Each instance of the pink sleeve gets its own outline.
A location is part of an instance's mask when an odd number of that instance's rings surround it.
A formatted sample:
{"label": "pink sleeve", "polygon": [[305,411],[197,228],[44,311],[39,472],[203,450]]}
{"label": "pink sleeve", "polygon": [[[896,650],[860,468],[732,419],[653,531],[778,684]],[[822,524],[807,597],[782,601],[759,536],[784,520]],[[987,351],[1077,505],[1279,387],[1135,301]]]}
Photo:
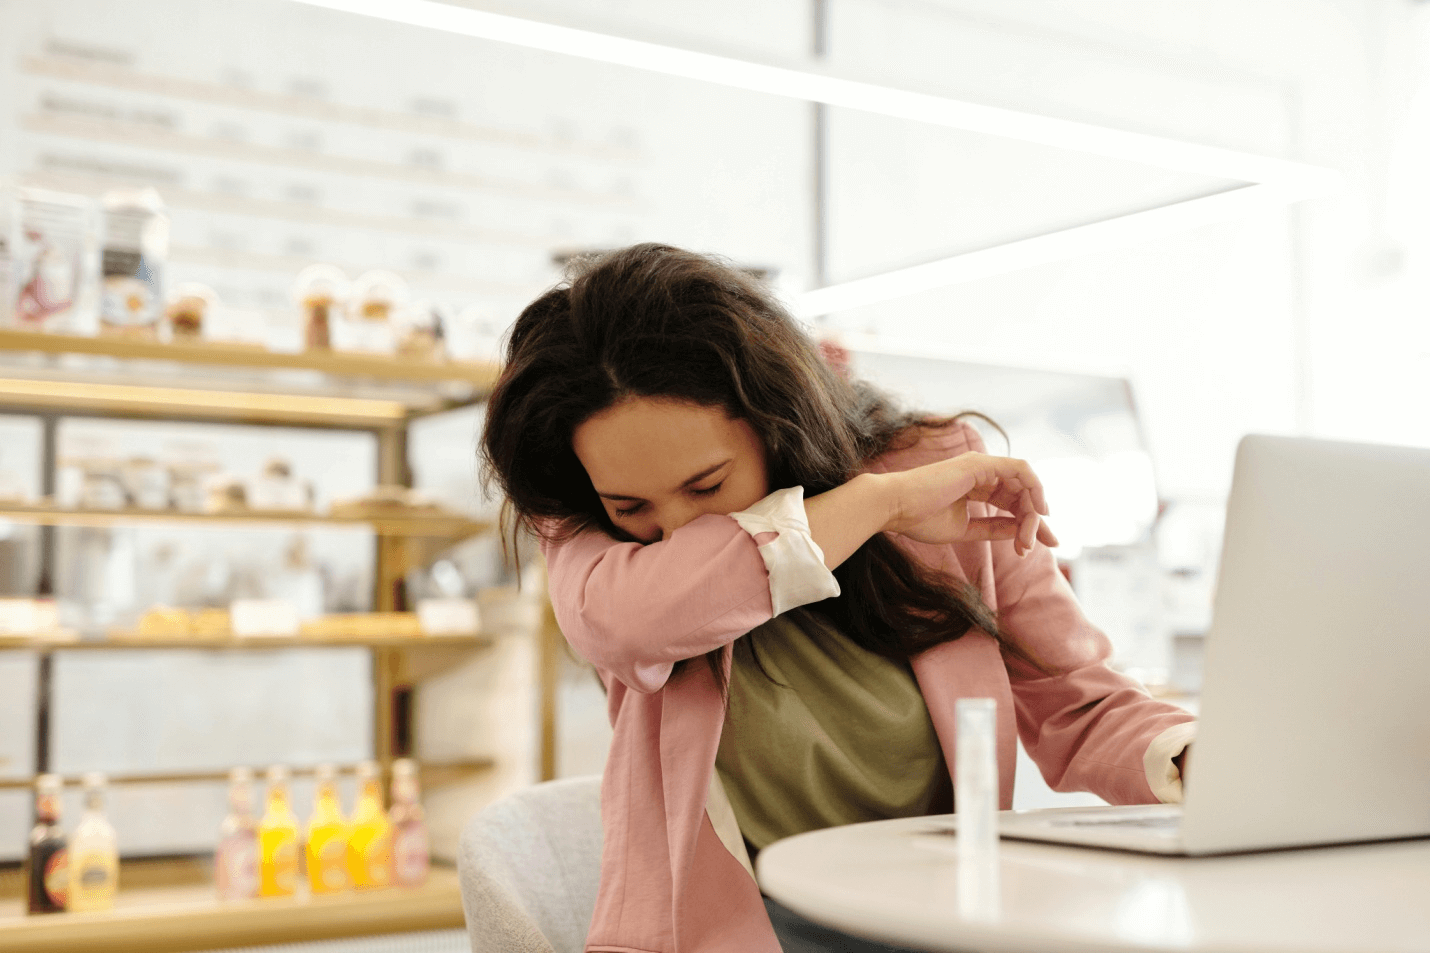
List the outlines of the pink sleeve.
{"label": "pink sleeve", "polygon": [[1010,542],[993,543],[1000,623],[1007,638],[1033,658],[1037,668],[1005,651],[1021,740],[1053,790],[1089,790],[1116,804],[1158,802],[1149,783],[1144,757],[1154,738],[1173,725],[1194,720],[1184,709],[1152,699],[1139,683],[1108,666],[1112,646],[1106,636],[1086,619],[1048,549],[1040,544],[1024,558],[1017,557]]}
{"label": "pink sleeve", "polygon": [[618,541],[597,530],[589,530],[562,544],[541,543],[547,564],[552,605],[563,633],[580,655],[633,690],[648,693],[662,688],[674,664],[724,646],[773,617],[769,575],[755,540],[730,516],[707,514],[674,532],[668,540],[647,545]]}
{"label": "pink sleeve", "polygon": [[[1058,568],[1053,551],[1039,543],[1025,558],[1015,554],[1011,540],[991,543],[999,624],[1009,640],[1032,657],[1036,667],[1005,650],[1021,741],[1053,790],[1092,791],[1114,804],[1154,803],[1158,800],[1149,783],[1144,758],[1151,741],[1170,726],[1195,720],[1185,709],[1152,699],[1138,682],[1113,670],[1107,663],[1113,651],[1109,639],[1084,616],[1072,590]],[[984,444],[970,426],[970,444],[981,453]]]}

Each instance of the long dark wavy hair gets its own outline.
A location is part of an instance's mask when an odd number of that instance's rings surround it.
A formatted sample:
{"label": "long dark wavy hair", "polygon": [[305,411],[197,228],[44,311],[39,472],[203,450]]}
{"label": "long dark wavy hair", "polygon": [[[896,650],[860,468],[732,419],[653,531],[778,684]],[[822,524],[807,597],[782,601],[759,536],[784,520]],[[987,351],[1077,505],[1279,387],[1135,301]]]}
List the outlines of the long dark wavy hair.
{"label": "long dark wavy hair", "polygon": [[[658,397],[723,408],[728,417],[747,421],[763,442],[771,491],[798,485],[808,498],[846,483],[882,452],[916,443],[921,429],[947,426],[953,419],[900,411],[889,398],[866,383],[846,380],[830,368],[816,345],[758,281],[719,259],[660,244],[641,244],[573,264],[568,279],[539,297],[520,314],[509,335],[504,367],[490,396],[480,448],[484,488],[505,494],[509,532],[532,531],[559,542],[593,526],[622,541],[635,539],[612,523],[572,446],[573,431],[591,416],[629,397]],[[884,534],[875,534],[834,571],[842,595],[791,611],[821,616],[859,645],[889,659],[905,660],[977,627],[1001,639],[996,620],[973,586],[913,561]],[[726,687],[719,650],[706,657],[720,687]]]}

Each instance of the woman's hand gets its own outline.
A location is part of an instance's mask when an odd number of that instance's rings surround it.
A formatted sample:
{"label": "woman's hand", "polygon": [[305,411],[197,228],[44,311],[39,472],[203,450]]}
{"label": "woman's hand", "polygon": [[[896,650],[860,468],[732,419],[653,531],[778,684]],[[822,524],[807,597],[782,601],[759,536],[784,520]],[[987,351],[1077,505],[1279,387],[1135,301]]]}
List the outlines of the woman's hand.
{"label": "woman's hand", "polygon": [[[982,540],[1010,539],[1021,556],[1032,549],[1036,539],[1051,547],[1057,545],[1057,538],[1040,520],[1048,512],[1041,483],[1025,461],[973,452],[917,468],[889,473],[862,473],[840,486],[804,501],[811,535],[823,554],[826,567],[833,570],[877,532],[899,533],[920,542],[938,544]],[[970,519],[967,507],[969,501],[986,502],[1013,515]]]}
{"label": "woman's hand", "polygon": [[[889,510],[883,531],[897,533],[923,543],[940,544],[984,540],[1014,539],[1015,551],[1021,556],[1033,548],[1035,539],[1049,546],[1057,546],[1057,538],[1040,518],[1048,513],[1041,482],[1025,461],[969,451],[953,458],[909,470],[880,475]],[[1012,515],[970,518],[967,504],[971,501],[985,502]]]}

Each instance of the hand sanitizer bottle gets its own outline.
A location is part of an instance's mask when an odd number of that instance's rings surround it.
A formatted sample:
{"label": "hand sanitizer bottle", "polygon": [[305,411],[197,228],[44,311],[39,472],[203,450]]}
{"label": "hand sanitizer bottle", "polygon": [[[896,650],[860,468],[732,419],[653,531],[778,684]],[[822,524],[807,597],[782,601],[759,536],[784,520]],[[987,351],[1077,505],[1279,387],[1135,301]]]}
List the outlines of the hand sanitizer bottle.
{"label": "hand sanitizer bottle", "polygon": [[399,759],[393,763],[392,802],[389,815],[393,831],[393,879],[397,885],[410,887],[422,885],[427,880],[430,864],[429,838],[414,764],[410,759]]}
{"label": "hand sanitizer bottle", "polygon": [[119,863],[116,832],[105,814],[106,776],[99,773],[90,773],[84,777],[84,793],[85,811],[70,840],[69,853],[69,886],[68,909],[72,911],[90,911],[107,910],[113,907],[118,883]]}
{"label": "hand sanitizer bottle", "polygon": [[252,772],[247,768],[240,767],[230,770],[228,799],[229,811],[220,829],[220,839],[215,858],[216,887],[219,898],[226,900],[248,899],[258,896],[258,840],[257,827],[252,810]]}

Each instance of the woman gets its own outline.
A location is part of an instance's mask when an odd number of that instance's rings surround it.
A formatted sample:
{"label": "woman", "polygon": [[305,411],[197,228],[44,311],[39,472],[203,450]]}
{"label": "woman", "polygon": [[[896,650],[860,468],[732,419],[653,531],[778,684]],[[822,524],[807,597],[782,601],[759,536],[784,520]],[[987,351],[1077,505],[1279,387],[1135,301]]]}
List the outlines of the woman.
{"label": "woman", "polygon": [[985,455],[977,432],[963,420],[898,413],[884,395],[834,374],[813,343],[758,283],[718,260],[662,245],[639,245],[604,256],[531,304],[515,323],[482,435],[485,477],[505,494],[518,521],[541,537],[557,619],[575,651],[594,664],[606,688],[614,734],[602,785],[604,841],[601,882],[587,950],[668,953],[816,950],[822,936],[837,949],[879,949],[821,932],[759,895],[749,856],[777,838],[838,823],[952,811],[953,703],[966,695],[997,700],[1001,800],[1010,807],[1018,735],[1053,788],[1091,790],[1118,804],[1176,799],[1191,717],[1108,668],[1109,643],[1082,616],[1054,561],[1041,485],[1025,462]]}

